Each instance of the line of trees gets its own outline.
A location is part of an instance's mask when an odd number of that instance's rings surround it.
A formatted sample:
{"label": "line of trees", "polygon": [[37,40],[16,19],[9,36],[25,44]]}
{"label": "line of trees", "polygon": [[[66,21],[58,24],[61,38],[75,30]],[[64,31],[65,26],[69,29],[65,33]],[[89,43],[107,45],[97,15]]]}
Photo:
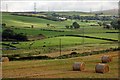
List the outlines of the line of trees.
{"label": "line of trees", "polygon": [[92,16],[85,16],[75,15],[67,16],[68,15],[64,16],[68,19],[72,19],[70,20],[74,19],[83,20],[113,20],[111,19],[116,18],[116,16],[100,16],[96,15]]}
{"label": "line of trees", "polygon": [[3,29],[2,36],[2,40],[5,41],[11,41],[9,40],[15,41],[13,40],[22,41],[27,41],[28,39],[26,35],[27,34],[21,33],[16,33],[11,29],[5,29],[4,31]]}

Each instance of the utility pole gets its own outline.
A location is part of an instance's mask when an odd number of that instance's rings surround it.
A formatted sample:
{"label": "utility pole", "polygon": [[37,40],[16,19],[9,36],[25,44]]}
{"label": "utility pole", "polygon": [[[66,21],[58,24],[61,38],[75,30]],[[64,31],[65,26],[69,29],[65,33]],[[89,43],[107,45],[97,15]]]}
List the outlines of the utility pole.
{"label": "utility pole", "polygon": [[84,46],[84,26],[83,29],[83,38],[82,43]]}
{"label": "utility pole", "polygon": [[34,4],[34,13],[36,13],[36,1]]}
{"label": "utility pole", "polygon": [[103,10],[103,5],[101,5],[101,14]]}
{"label": "utility pole", "polygon": [[6,12],[8,12],[8,4],[6,4]]}
{"label": "utility pole", "polygon": [[59,43],[60,53],[60,57],[61,55],[61,46],[62,48],[61,42],[61,38]]}
{"label": "utility pole", "polygon": [[92,9],[90,7],[90,13],[92,13]]}
{"label": "utility pole", "polygon": [[[118,20],[118,26],[120,26],[120,2],[119,0],[118,7],[119,7],[118,12],[119,19]],[[120,51],[120,28],[117,29],[119,29],[118,40],[118,48]]]}

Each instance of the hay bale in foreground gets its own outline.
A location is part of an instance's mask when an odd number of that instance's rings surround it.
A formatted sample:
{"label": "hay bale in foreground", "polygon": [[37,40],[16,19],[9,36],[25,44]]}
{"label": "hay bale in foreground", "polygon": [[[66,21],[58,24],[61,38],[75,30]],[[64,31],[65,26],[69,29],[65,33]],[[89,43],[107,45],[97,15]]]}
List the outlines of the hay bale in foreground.
{"label": "hay bale in foreground", "polygon": [[109,72],[109,66],[106,64],[98,63],[95,67],[96,74],[97,73],[104,73]]}
{"label": "hay bale in foreground", "polygon": [[1,60],[3,62],[9,62],[9,58],[7,57],[2,57]]}
{"label": "hay bale in foreground", "polygon": [[103,63],[107,63],[112,61],[112,56],[108,55],[105,55],[101,57],[102,64]]}
{"label": "hay bale in foreground", "polygon": [[73,70],[76,71],[83,71],[85,69],[85,65],[84,62],[75,62],[73,65]]}

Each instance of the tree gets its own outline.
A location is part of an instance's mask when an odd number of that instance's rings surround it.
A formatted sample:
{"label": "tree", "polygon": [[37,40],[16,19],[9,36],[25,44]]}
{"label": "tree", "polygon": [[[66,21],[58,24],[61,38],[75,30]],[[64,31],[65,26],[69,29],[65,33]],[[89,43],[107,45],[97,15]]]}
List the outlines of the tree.
{"label": "tree", "polygon": [[75,19],[76,19],[80,20],[80,16],[78,15],[74,15],[72,16],[74,20]]}
{"label": "tree", "polygon": [[46,24],[48,28],[49,26],[50,28],[50,24]]}
{"label": "tree", "polygon": [[116,19],[112,21],[111,24],[114,29],[120,29],[120,23],[119,25],[120,19]]}
{"label": "tree", "polygon": [[13,30],[8,28],[9,29],[5,29],[2,33],[2,39],[6,39],[6,40],[14,38],[15,32],[14,34]]}
{"label": "tree", "polygon": [[19,41],[27,41],[28,40],[27,36],[23,33],[17,33],[19,34],[15,34],[14,38]]}
{"label": "tree", "polygon": [[28,40],[27,36],[25,34],[21,33],[16,33],[11,29],[8,28],[8,29],[3,30],[2,35],[2,40],[13,40],[24,41]]}
{"label": "tree", "polygon": [[74,26],[70,25],[70,29],[74,28],[72,27]]}
{"label": "tree", "polygon": [[103,22],[103,24],[102,24],[105,29],[107,27],[105,26],[109,23],[106,22]]}
{"label": "tree", "polygon": [[85,20],[86,24],[88,21],[89,20]]}
{"label": "tree", "polygon": [[6,24],[4,23],[2,23],[2,27],[6,27]]}
{"label": "tree", "polygon": [[102,22],[96,22],[100,25],[98,26],[102,26]]}
{"label": "tree", "polygon": [[80,26],[77,22],[73,22],[72,26],[76,29],[80,28]]}
{"label": "tree", "polygon": [[31,28],[34,28],[34,25],[31,25]]}
{"label": "tree", "polygon": [[68,25],[64,26],[68,29],[69,29],[69,26]]}

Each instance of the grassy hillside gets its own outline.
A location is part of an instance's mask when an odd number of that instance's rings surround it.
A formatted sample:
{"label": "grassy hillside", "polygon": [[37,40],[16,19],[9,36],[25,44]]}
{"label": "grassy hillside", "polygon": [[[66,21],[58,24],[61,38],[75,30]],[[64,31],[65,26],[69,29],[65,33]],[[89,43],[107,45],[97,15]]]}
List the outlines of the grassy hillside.
{"label": "grassy hillside", "polygon": [[[89,26],[92,25],[98,25],[97,22],[98,21],[89,21],[88,23],[84,22],[82,22],[79,20],[75,20],[59,21],[53,21],[39,18],[33,17],[19,16],[11,15],[8,13],[3,13],[2,18],[3,19],[2,23],[6,23],[8,27],[13,28],[14,31],[19,33],[20,32],[26,33],[26,34],[30,35],[34,35],[34,36],[39,34],[43,34],[47,36],[47,37],[51,35],[55,36],[53,35],[66,34],[79,34],[83,33],[83,32],[87,34],[88,33],[101,33],[105,34],[102,32],[115,32],[118,30],[113,30],[103,29],[103,27],[101,26]],[[79,23],[81,28],[79,29],[66,29],[65,26],[68,25],[73,25],[71,24],[75,21]],[[48,31],[44,31],[40,30],[41,28],[53,30],[63,30],[66,32],[60,32]],[[55,26],[55,28],[49,27],[48,28],[46,24],[50,24],[51,26]],[[27,27],[31,27],[31,25],[34,25],[34,28],[33,29],[29,28],[25,28]],[[70,14],[69,11],[68,13]],[[13,26],[15,27],[10,27]],[[19,29],[16,29],[17,28]]]}
{"label": "grassy hillside", "polygon": [[[88,46],[92,45],[98,48],[100,48],[104,46],[103,43],[106,44],[105,49],[108,48],[113,48],[117,46],[116,43],[112,43],[111,41],[95,39],[87,38],[77,37],[71,36],[73,37],[65,37],[67,36],[61,37],[57,37],[60,35],[80,35],[91,36],[100,38],[104,38],[118,40],[118,34],[116,33],[105,33],[108,32],[117,32],[117,30],[111,29],[104,29],[103,26],[99,26],[96,21],[82,22],[79,20],[75,20],[57,21],[53,21],[39,18],[33,17],[20,16],[10,15],[10,13],[3,13],[3,23],[6,23],[8,27],[12,29],[17,33],[23,33],[27,34],[27,35],[30,40],[35,40],[33,41],[19,42],[19,44],[12,44],[12,42],[10,41],[6,42],[2,42],[4,43],[9,45],[9,44],[14,46],[19,49],[17,50],[3,50],[3,53],[6,54],[32,54],[30,55],[35,54],[43,53],[48,55],[49,52],[58,52],[59,50],[59,44],[60,38],[62,41],[62,48],[63,52],[67,50],[69,51],[73,50],[76,45],[76,49],[82,48],[83,45],[82,45],[84,42],[84,45]],[[80,25],[80,29],[67,29],[66,30],[65,25],[70,25],[75,21],[77,21]],[[41,40],[36,39],[40,37],[39,34],[43,34],[46,38]],[[74,14],[71,12],[57,12],[60,14]],[[53,26],[55,26],[55,28],[47,27],[46,23],[48,23]],[[36,26],[33,28],[26,28],[24,27],[29,27],[32,25]],[[3,45],[3,48],[9,48],[9,46]],[[90,15],[87,13],[80,13],[82,14],[86,14]],[[30,46],[31,43],[34,43],[31,47]],[[79,12],[74,12],[77,14],[79,14]],[[99,44],[102,46],[95,46]],[[89,26],[91,25],[95,24],[94,25],[96,26]],[[46,47],[43,48],[44,44]],[[10,26],[14,26],[15,27],[10,27]],[[64,32],[59,32],[59,31],[63,31]],[[53,30],[57,30],[58,31],[55,31]],[[91,49],[93,48],[88,47]],[[41,30],[44,29],[46,30]],[[52,30],[52,31],[48,31],[51,30]],[[31,49],[28,48],[30,47]],[[111,47],[110,45],[111,43]],[[34,50],[35,49],[37,50]]]}
{"label": "grassy hillside", "polygon": [[[34,25],[35,28],[47,28],[47,25],[45,24],[50,24],[52,26],[56,26],[54,27],[58,29],[59,28],[65,28],[66,25],[70,25],[74,22],[72,20],[62,21],[53,21],[45,19],[33,17],[22,16],[10,15],[10,13],[3,13],[2,16],[2,22],[7,24],[8,27],[12,26],[24,28],[22,27],[31,27],[31,25]],[[73,13],[65,12],[66,15],[67,14],[75,14]],[[79,20],[78,22],[82,24]],[[65,13],[60,13],[60,14],[64,14]],[[77,14],[79,14],[78,12]]]}
{"label": "grassy hillside", "polygon": [[11,15],[7,13],[4,13],[2,16],[4,17],[2,19],[4,20],[2,22],[7,24],[9,26],[22,27],[31,27],[31,25],[33,25],[37,27],[46,27],[46,24],[49,23],[53,24],[54,23],[55,25],[55,22],[53,21],[43,19],[35,18],[30,17],[20,16]]}

